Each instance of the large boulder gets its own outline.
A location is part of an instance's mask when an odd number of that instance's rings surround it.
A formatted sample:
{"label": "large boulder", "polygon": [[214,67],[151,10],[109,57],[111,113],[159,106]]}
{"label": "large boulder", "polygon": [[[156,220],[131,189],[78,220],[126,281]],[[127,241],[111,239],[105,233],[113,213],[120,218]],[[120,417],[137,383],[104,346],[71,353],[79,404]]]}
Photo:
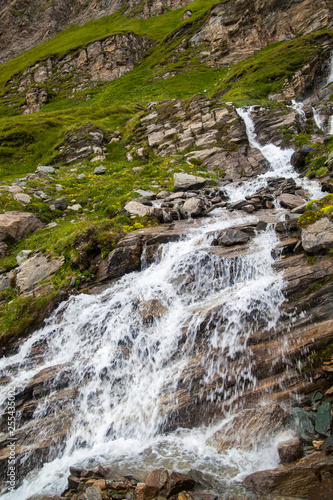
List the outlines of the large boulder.
{"label": "large boulder", "polygon": [[194,198],[190,198],[186,200],[182,208],[186,213],[186,215],[190,217],[194,217],[200,215],[201,213],[205,208],[205,204],[202,199],[195,197]]}
{"label": "large boulder", "polygon": [[202,187],[206,184],[207,179],[206,179],[202,177],[192,175],[184,173],[175,173],[174,176],[174,191],[185,191],[194,189],[198,189]]}
{"label": "large boulder", "polygon": [[320,480],[322,475],[333,473],[333,457],[326,456],[319,452],[315,452],[310,455],[305,457],[294,463],[282,465],[275,469],[256,472],[246,477],[244,481],[245,486],[258,495],[273,495],[294,496],[298,498],[307,498],[311,489],[317,485],[320,486]]}
{"label": "large boulder", "polygon": [[324,218],[320,219],[314,223],[302,229],[301,236],[303,249],[309,254],[314,254],[329,250],[333,245],[333,222],[325,216]]}
{"label": "large boulder", "polygon": [[15,211],[10,212],[6,212],[0,215],[0,241],[11,240],[16,241],[27,235],[27,234],[43,227],[44,225],[39,218],[35,214],[27,212]]}

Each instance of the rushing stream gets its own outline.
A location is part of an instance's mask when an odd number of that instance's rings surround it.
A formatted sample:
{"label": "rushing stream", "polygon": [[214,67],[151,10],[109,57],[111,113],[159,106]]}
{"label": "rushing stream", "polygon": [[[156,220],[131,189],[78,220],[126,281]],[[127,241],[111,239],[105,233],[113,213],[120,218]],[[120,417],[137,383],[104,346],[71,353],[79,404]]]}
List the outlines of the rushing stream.
{"label": "rushing stream", "polygon": [[[10,377],[9,382],[1,387],[2,392],[0,402],[3,407],[10,387],[18,391],[42,369],[59,365],[59,377],[69,376],[76,394],[72,401],[72,420],[65,447],[56,458],[29,473],[17,491],[2,495],[5,500],[24,499],[36,493],[60,493],[66,486],[68,470],[71,465],[111,464],[122,473],[142,474],[150,468],[161,466],[180,471],[196,468],[211,474],[216,480],[215,490],[222,495],[226,488],[237,495],[239,480],[251,472],[278,465],[276,441],[256,451],[246,452],[234,449],[220,455],[204,443],[219,425],[166,432],[173,417],[172,409],[180,378],[186,381],[186,368],[195,361],[202,371],[199,387],[207,399],[223,407],[227,401],[226,411],[232,412],[234,401],[246,385],[255,387],[256,381],[246,357],[247,338],[260,326],[272,331],[278,325],[280,307],[284,300],[282,275],[273,270],[272,250],[277,242],[275,232],[269,227],[253,239],[248,253],[235,259],[222,259],[208,250],[216,232],[237,224],[256,223],[258,219],[255,215],[239,216],[222,209],[198,227],[193,227],[182,241],[165,244],[157,260],[148,266],[143,262],[142,271],[128,274],[100,294],[76,296],[61,304],[47,321],[45,326],[23,343],[18,353],[0,361],[1,375]],[[299,185],[312,191],[313,198],[321,195],[316,184],[299,179],[289,163],[292,150],[282,150],[273,145],[261,147],[256,140],[250,109],[238,111],[246,123],[250,146],[259,148],[271,164],[271,171],[257,179],[226,188],[231,200],[240,199],[266,185],[268,177],[294,177]],[[52,393],[40,403],[34,414],[36,425],[41,425],[51,403]],[[155,301],[161,313],[147,320],[144,311],[149,301]],[[236,380],[236,390],[229,390],[223,381],[232,375]],[[33,357],[35,346],[43,346],[41,356]],[[237,356],[240,360],[236,370],[230,362]],[[228,359],[216,355],[224,350],[228,351]],[[283,217],[283,209],[276,208],[277,218]],[[205,344],[204,351],[199,347],[203,337]],[[222,382],[214,385],[216,377]]]}

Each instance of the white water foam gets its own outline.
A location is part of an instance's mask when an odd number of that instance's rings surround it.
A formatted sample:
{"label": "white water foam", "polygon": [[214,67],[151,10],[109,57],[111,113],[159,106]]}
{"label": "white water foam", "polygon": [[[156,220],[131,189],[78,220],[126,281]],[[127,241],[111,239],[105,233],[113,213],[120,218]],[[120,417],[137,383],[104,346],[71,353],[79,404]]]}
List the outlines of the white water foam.
{"label": "white water foam", "polygon": [[255,125],[251,115],[253,107],[241,108],[237,109],[237,113],[244,121],[250,146],[259,149],[270,165],[270,169],[264,174],[258,176],[252,180],[238,183],[237,185],[233,184],[227,185],[223,189],[228,196],[231,202],[234,202],[243,199],[247,196],[251,196],[261,189],[267,187],[267,179],[277,177],[293,178],[298,186],[306,190],[310,195],[311,199],[318,199],[323,197],[323,193],[318,183],[305,178],[301,178],[291,165],[290,160],[294,150],[291,148],[283,149],[273,144],[268,144],[263,146],[258,142],[255,130]]}

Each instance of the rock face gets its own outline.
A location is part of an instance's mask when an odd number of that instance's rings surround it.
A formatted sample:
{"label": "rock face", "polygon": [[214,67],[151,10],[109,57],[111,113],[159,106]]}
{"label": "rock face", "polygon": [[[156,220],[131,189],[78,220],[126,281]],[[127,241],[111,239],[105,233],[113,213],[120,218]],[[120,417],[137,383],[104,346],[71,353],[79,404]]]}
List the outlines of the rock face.
{"label": "rock face", "polygon": [[299,0],[290,4],[273,0],[250,3],[246,0],[239,0],[235,2],[218,4],[214,6],[204,26],[191,38],[190,43],[195,46],[205,43],[206,47],[201,53],[201,61],[210,66],[228,66],[251,56],[270,43],[294,38],[295,33],[306,33],[326,27],[332,26],[332,12],[329,0],[321,2],[320,7],[309,0]]}
{"label": "rock face", "polygon": [[260,408],[246,409],[240,412],[219,431],[218,431],[208,440],[207,444],[216,448],[220,454],[227,449],[237,447],[245,450],[249,450],[256,447],[264,442],[273,435],[284,430],[287,423],[288,417],[285,411],[277,404],[272,404]]}
{"label": "rock face", "polygon": [[65,263],[65,259],[62,257],[58,259],[47,260],[46,256],[41,253],[37,253],[32,255],[20,265],[16,277],[16,285],[21,293],[32,289],[41,281],[55,273]]}
{"label": "rock face", "polygon": [[302,229],[302,245],[305,251],[310,254],[314,254],[319,253],[332,248],[333,244],[333,222],[326,217],[324,217],[316,222]]}
{"label": "rock face", "polygon": [[55,163],[70,163],[80,159],[87,158],[95,152],[97,147],[97,151],[102,151],[105,141],[103,129],[90,125],[86,125],[73,132],[70,132],[65,138],[64,142],[57,147],[56,153],[57,153],[53,161]]}

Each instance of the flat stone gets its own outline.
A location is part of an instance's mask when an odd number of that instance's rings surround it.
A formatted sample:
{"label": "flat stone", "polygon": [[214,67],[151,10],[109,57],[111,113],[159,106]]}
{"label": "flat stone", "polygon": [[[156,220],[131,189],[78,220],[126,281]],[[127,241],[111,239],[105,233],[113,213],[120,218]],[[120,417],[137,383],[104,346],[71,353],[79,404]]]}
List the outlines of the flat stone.
{"label": "flat stone", "polygon": [[202,187],[206,184],[207,180],[205,178],[184,173],[175,173],[174,176],[174,191],[186,191],[194,189],[198,189]]}
{"label": "flat stone", "polygon": [[133,201],[129,201],[125,206],[124,209],[128,212],[133,215],[141,216],[141,217],[149,215],[151,212],[150,207],[146,206],[141,203]]}
{"label": "flat stone", "polygon": [[13,195],[14,200],[15,200],[23,204],[28,204],[30,203],[32,198],[28,195],[23,193],[17,193]]}
{"label": "flat stone", "polygon": [[36,284],[50,276],[60,269],[65,262],[64,256],[62,257],[48,261],[46,256],[39,252],[32,256],[31,256],[20,265],[16,278],[16,282],[18,289],[22,292],[32,289]]}
{"label": "flat stone", "polygon": [[316,254],[316,253],[328,250],[333,246],[333,222],[326,217],[318,220],[314,223],[302,229],[301,233],[302,245],[304,250],[309,254]]}
{"label": "flat stone", "polygon": [[75,211],[78,211],[83,208],[82,207],[80,204],[73,204],[75,205],[68,206],[68,209]]}
{"label": "flat stone", "polygon": [[309,492],[308,499],[309,500],[332,500],[333,496],[333,478],[329,478],[312,487]]}
{"label": "flat stone", "polygon": [[19,193],[23,193],[24,191],[21,187],[14,185],[15,186],[10,186],[8,187],[8,191],[13,194]]}
{"label": "flat stone", "polygon": [[277,201],[281,204],[282,207],[290,209],[293,209],[303,205],[305,200],[302,197],[295,195],[287,193],[284,193],[277,197]]}
{"label": "flat stone", "polygon": [[55,174],[55,169],[51,166],[43,166],[39,165],[36,170],[38,172],[44,173],[47,174]]}

